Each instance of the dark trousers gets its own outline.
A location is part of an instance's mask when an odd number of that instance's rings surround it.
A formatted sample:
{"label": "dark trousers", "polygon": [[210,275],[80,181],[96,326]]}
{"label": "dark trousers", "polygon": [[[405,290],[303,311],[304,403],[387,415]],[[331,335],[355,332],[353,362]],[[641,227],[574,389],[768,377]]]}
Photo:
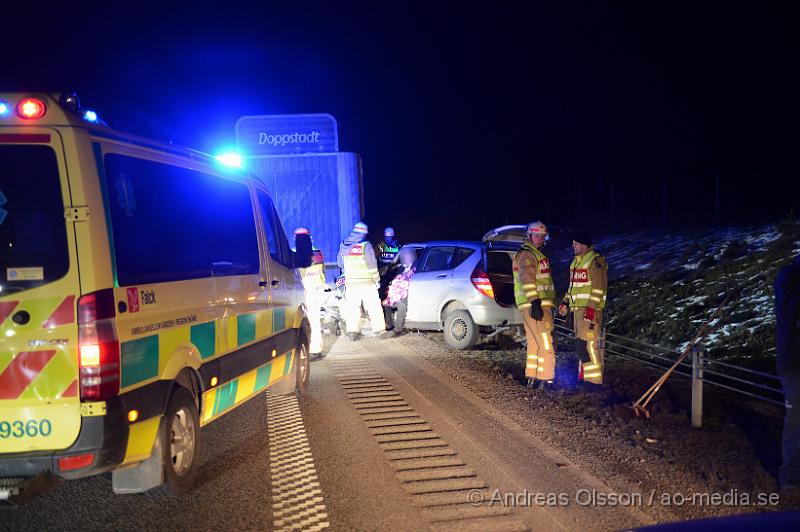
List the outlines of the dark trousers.
{"label": "dark trousers", "polygon": [[384,306],[383,309],[386,326],[386,330],[393,330],[395,325],[394,321],[395,315],[396,307]]}

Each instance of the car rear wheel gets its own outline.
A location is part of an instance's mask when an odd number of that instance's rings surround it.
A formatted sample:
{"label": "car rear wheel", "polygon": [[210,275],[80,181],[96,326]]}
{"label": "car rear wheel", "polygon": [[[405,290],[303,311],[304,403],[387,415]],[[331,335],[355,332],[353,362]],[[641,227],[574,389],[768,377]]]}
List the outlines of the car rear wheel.
{"label": "car rear wheel", "polygon": [[200,433],[199,418],[196,405],[192,394],[185,388],[181,387],[176,390],[171,399],[164,419],[162,447],[164,455],[164,471],[166,483],[164,487],[174,494],[181,495],[190,491],[197,473],[199,460],[199,437]]}
{"label": "car rear wheel", "polygon": [[444,336],[447,344],[457,349],[468,349],[474,346],[479,337],[479,331],[468,311],[464,310],[457,310],[448,314],[445,319],[444,326]]}

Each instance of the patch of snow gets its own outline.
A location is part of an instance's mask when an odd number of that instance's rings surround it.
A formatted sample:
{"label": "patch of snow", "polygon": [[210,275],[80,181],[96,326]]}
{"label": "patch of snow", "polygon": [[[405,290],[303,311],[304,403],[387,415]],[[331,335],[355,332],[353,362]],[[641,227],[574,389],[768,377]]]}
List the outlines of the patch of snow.
{"label": "patch of snow", "polygon": [[651,265],[651,263],[649,262],[647,263],[638,265],[634,268],[637,270],[643,270],[648,269]]}
{"label": "patch of snow", "polygon": [[709,297],[706,295],[701,295],[697,296],[691,296],[680,300],[675,303],[685,303],[687,306],[695,304],[700,303],[707,299]]}
{"label": "patch of snow", "polygon": [[773,230],[767,233],[755,234],[746,238],[745,241],[748,245],[753,247],[756,249],[762,249],[768,244],[780,238],[781,233],[773,229]]}

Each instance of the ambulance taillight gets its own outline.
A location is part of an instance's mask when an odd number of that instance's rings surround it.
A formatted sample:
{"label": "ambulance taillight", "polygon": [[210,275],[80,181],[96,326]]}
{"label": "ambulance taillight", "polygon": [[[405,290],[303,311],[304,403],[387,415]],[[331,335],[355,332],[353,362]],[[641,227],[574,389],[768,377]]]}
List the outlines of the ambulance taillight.
{"label": "ambulance taillight", "polygon": [[115,311],[114,294],[112,288],[84,295],[78,301],[79,351],[79,379],[81,401],[101,401],[118,395],[120,382],[120,347],[114,323]]}

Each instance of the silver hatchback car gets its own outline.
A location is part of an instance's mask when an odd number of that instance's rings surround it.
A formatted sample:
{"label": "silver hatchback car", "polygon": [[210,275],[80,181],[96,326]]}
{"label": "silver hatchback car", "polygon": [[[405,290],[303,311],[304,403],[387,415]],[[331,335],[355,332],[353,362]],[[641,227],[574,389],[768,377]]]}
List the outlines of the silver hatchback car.
{"label": "silver hatchback car", "polygon": [[515,305],[513,286],[513,258],[524,237],[525,226],[506,226],[489,232],[481,242],[456,240],[406,244],[403,248],[413,248],[417,253],[416,272],[410,281],[404,327],[443,331],[446,342],[454,348],[465,349],[472,347],[483,335],[491,336],[504,331],[522,334],[522,318]]}

